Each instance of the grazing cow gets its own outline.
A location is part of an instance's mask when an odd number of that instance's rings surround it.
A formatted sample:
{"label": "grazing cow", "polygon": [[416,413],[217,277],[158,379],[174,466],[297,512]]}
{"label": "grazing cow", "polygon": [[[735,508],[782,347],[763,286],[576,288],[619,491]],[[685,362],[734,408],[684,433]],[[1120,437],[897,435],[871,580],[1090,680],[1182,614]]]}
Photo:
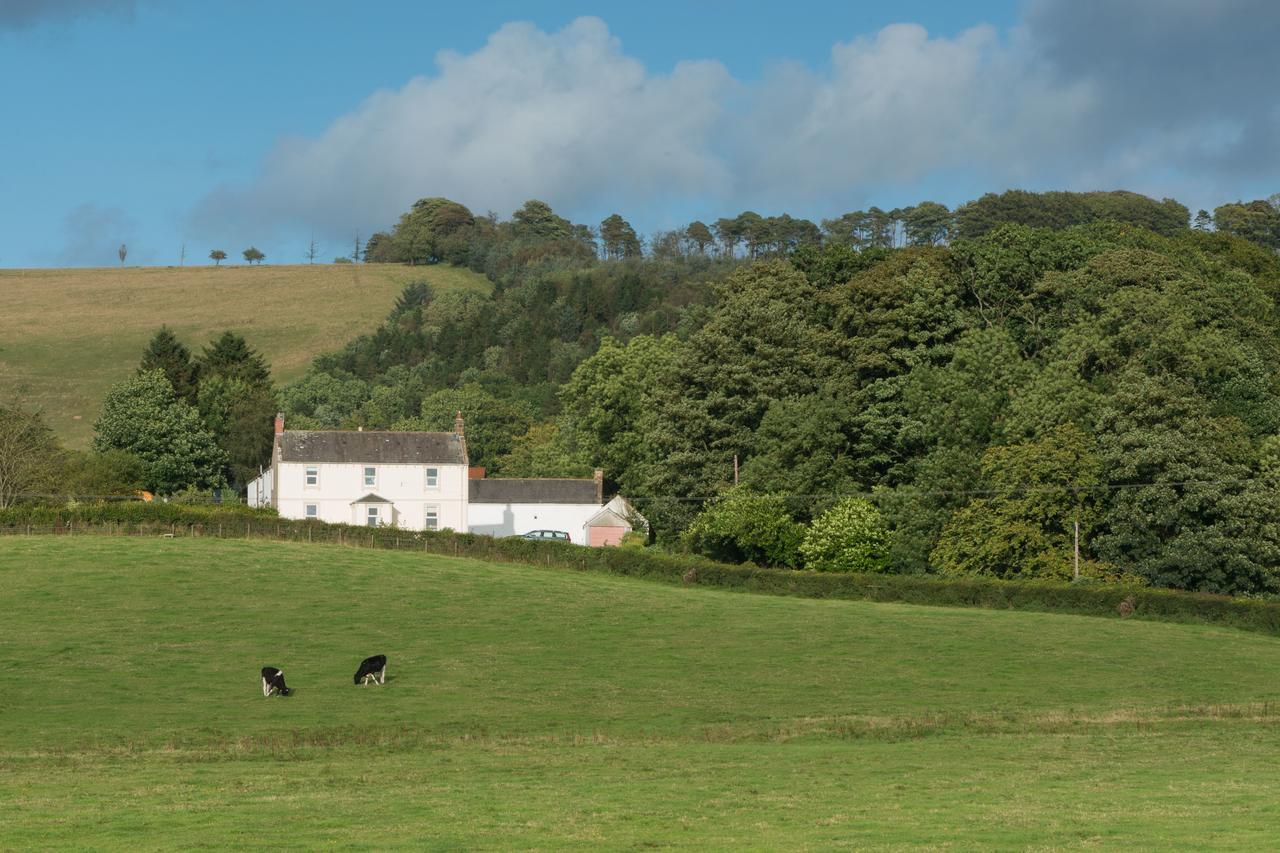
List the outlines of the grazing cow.
{"label": "grazing cow", "polygon": [[268,697],[274,692],[278,692],[282,696],[287,696],[292,693],[292,689],[286,686],[282,670],[268,666],[261,669],[262,688],[264,697]]}
{"label": "grazing cow", "polygon": [[367,684],[370,679],[376,683],[385,684],[385,678],[387,659],[385,655],[374,655],[363,660],[354,676],[353,683],[359,685],[363,682]]}

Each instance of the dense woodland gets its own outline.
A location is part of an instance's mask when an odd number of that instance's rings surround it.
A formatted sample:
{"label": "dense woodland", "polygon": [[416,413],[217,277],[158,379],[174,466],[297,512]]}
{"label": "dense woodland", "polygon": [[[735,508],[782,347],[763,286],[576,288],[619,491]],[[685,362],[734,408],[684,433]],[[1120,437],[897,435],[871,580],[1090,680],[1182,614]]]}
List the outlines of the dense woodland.
{"label": "dense woodland", "polygon": [[[570,223],[541,202],[530,201],[505,222],[444,199],[424,199],[365,246],[365,262],[468,265],[494,282],[492,294],[434,293],[424,283],[407,288],[380,327],[315,362],[306,377],[277,391],[291,428],[448,429],[457,410],[464,411],[473,463],[506,476],[574,476],[597,468],[650,519],[659,547],[688,548],[722,559],[820,569],[1071,578],[1077,527],[1081,576],[1239,594],[1280,594],[1280,353],[1276,301],[1280,288],[1280,199],[1223,205],[1211,213],[1130,193],[1029,193],[1010,190],[951,210],[930,201],[905,209],[856,211],[822,222],[750,212],[644,238],[616,214],[593,228]],[[262,382],[231,375],[193,393],[170,381],[211,429],[224,482],[243,483],[263,447],[245,401],[262,404]]]}

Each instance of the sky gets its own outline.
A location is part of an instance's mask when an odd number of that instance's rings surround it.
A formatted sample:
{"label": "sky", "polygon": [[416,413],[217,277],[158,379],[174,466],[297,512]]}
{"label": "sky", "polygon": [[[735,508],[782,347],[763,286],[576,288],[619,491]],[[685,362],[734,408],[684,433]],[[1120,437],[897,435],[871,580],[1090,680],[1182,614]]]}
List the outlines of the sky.
{"label": "sky", "polygon": [[989,191],[1124,188],[1205,208],[1280,193],[1280,4],[1270,0],[992,0],[965,2],[650,0],[646,3],[494,2],[451,5],[390,0],[369,4],[316,0],[204,3],[187,0],[0,0],[0,267],[114,265],[122,242],[130,264],[159,265],[208,262],[209,250],[221,247],[234,259],[253,244],[274,263],[299,263],[314,238],[323,260],[350,253],[356,236],[387,229],[416,198],[442,195],[505,218],[528,198],[541,198],[572,221],[592,224],[617,211],[645,233],[750,210],[820,219],[874,204],[887,209],[928,199],[954,206]]}

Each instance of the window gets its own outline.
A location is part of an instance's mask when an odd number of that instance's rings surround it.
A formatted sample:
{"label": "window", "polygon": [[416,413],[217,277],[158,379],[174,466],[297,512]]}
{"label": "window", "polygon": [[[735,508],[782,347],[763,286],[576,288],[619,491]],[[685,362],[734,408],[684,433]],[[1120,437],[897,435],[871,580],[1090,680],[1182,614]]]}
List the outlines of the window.
{"label": "window", "polygon": [[438,488],[439,472],[438,468],[428,467],[425,471],[425,484],[427,489],[434,489]]}
{"label": "window", "polygon": [[367,506],[367,526],[378,526],[379,522],[379,508],[376,506]]}
{"label": "window", "polygon": [[314,520],[318,518],[318,504],[305,504],[305,515],[306,519]]}
{"label": "window", "polygon": [[439,530],[439,508],[430,506],[425,508],[425,519],[424,528],[427,530]]}
{"label": "window", "polygon": [[319,470],[317,466],[308,466],[305,470],[305,485],[308,487],[317,487],[319,479]]}
{"label": "window", "polygon": [[363,478],[364,486],[368,487],[372,487],[376,486],[377,475],[377,471],[376,467],[365,467],[363,470]]}

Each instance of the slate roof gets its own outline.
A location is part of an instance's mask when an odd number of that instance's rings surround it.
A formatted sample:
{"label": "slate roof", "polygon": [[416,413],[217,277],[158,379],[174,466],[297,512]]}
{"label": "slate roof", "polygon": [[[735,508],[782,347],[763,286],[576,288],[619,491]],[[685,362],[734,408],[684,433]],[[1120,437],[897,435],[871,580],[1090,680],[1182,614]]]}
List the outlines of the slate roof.
{"label": "slate roof", "polygon": [[373,493],[370,493],[350,503],[354,505],[359,504],[382,503],[384,504],[392,502]]}
{"label": "slate roof", "polygon": [[324,431],[285,430],[279,437],[280,461],[287,463],[414,464],[451,464],[466,465],[468,461],[463,440],[452,432],[325,431]]}
{"label": "slate roof", "polygon": [[469,479],[469,502],[484,504],[559,504],[600,505],[596,482],[591,479],[537,479],[493,478],[493,479]]}

